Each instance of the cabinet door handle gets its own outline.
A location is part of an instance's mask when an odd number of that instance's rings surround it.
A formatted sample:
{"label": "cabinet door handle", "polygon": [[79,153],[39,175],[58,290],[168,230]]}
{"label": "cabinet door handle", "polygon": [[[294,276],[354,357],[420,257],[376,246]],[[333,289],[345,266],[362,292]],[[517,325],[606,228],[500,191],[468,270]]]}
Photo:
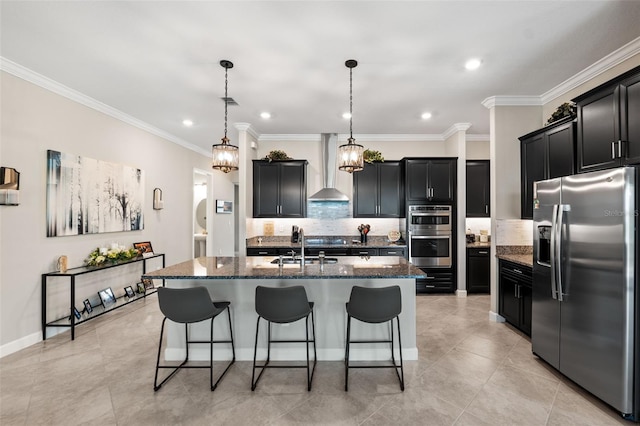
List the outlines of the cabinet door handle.
{"label": "cabinet door handle", "polygon": [[485,214],[488,214],[488,207],[489,209],[488,205],[485,205]]}
{"label": "cabinet door handle", "polygon": [[398,253],[395,251],[387,251],[387,255],[391,255],[396,254]]}
{"label": "cabinet door handle", "polygon": [[488,252],[486,251],[478,251],[478,254],[488,254]]}
{"label": "cabinet door handle", "polygon": [[517,269],[513,269],[513,272],[520,274],[524,273],[522,271]]}
{"label": "cabinet door handle", "polygon": [[616,159],[616,144],[619,142],[613,141],[611,143],[611,157],[612,159]]}
{"label": "cabinet door handle", "polygon": [[619,140],[617,143],[618,143],[618,158],[623,158],[625,153],[622,151],[627,151],[623,148],[626,148],[626,141]]}

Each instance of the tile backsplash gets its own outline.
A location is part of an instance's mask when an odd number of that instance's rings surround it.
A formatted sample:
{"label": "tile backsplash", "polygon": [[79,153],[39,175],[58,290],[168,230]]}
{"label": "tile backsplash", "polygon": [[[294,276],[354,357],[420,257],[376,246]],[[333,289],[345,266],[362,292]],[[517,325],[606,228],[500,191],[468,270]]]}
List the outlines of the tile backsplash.
{"label": "tile backsplash", "polygon": [[260,219],[254,218],[252,219],[247,219],[247,238],[264,235],[265,223],[267,229],[273,223],[273,235],[278,236],[287,236],[291,235],[291,229],[294,224],[304,229],[305,235],[332,235],[343,236],[350,235],[355,236],[360,235],[356,228],[361,224],[369,224],[371,227],[369,235],[386,236],[390,230],[399,230],[405,239],[405,219],[350,218],[332,219],[319,219],[315,218],[293,219]]}
{"label": "tile backsplash", "polygon": [[507,219],[496,219],[496,229],[494,239],[496,245],[513,246],[531,246],[533,243],[533,224],[531,220]]}

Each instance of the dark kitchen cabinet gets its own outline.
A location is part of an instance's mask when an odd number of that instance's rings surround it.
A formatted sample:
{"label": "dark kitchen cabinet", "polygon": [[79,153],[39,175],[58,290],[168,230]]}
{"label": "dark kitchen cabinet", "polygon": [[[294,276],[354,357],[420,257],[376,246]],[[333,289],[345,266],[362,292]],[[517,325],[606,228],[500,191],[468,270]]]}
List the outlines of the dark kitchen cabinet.
{"label": "dark kitchen cabinet", "polygon": [[270,161],[262,160],[253,160],[253,218],[306,218],[306,172],[307,160]]}
{"label": "dark kitchen cabinet", "polygon": [[456,291],[456,283],[454,269],[452,268],[419,268],[427,274],[427,278],[416,279],[416,293],[451,293]]}
{"label": "dark kitchen cabinet", "polygon": [[489,248],[467,248],[467,292],[472,293],[490,293],[490,265]]}
{"label": "dark kitchen cabinet", "polygon": [[521,144],[521,219],[533,219],[534,190],[533,183],[537,181],[575,174],[575,121],[571,116],[548,125],[544,128],[530,133],[520,138]]}
{"label": "dark kitchen cabinet", "polygon": [[383,218],[400,218],[405,216],[403,163],[399,161],[384,161],[386,162],[366,163],[363,170],[353,174],[353,206],[354,210],[353,217],[362,218],[378,217]]}
{"label": "dark kitchen cabinet", "polygon": [[379,253],[377,248],[369,248],[363,247],[361,248],[353,248],[349,249],[349,255],[352,256],[378,256]]}
{"label": "dark kitchen cabinet", "polygon": [[531,335],[532,290],[532,272],[531,268],[503,260],[499,260],[499,314],[505,318],[505,320],[528,335]]}
{"label": "dark kitchen cabinet", "polygon": [[466,162],[466,217],[490,217],[490,160],[470,160]]}
{"label": "dark kitchen cabinet", "polygon": [[457,158],[435,158],[431,159],[417,158],[406,159],[405,166],[405,183],[407,196],[407,200],[413,203],[417,202],[436,203],[434,202],[449,203],[455,202],[456,174],[456,170]]}
{"label": "dark kitchen cabinet", "polygon": [[578,172],[586,172],[640,163],[640,66],[574,99],[577,105],[578,122],[577,137],[577,162]]}

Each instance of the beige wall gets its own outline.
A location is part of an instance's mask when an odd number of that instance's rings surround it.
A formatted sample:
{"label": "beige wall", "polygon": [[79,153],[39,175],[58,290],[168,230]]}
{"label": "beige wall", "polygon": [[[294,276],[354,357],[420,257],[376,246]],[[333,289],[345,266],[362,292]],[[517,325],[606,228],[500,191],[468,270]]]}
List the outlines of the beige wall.
{"label": "beige wall", "polygon": [[[57,256],[68,255],[70,267],[80,266],[87,255],[96,247],[114,242],[130,246],[135,241],[151,241],[155,251],[166,253],[167,263],[172,264],[189,259],[192,252],[193,230],[193,168],[209,169],[209,158],[184,148],[2,71],[1,78],[2,95],[1,100],[0,165],[16,168],[21,174],[20,205],[15,207],[0,206],[0,328],[0,352],[7,353],[41,340],[40,306],[41,274],[54,270]],[[45,222],[46,153],[48,149],[139,167],[145,171],[145,228],[141,231],[46,238]],[[152,190],[156,187],[163,189],[164,210],[152,210]],[[126,283],[112,282],[113,291],[121,291]],[[79,307],[84,298],[80,287],[78,291]],[[64,304],[59,309],[65,312]]]}
{"label": "beige wall", "polygon": [[467,141],[466,146],[466,160],[485,160],[490,158],[490,141],[489,140],[485,141]]}

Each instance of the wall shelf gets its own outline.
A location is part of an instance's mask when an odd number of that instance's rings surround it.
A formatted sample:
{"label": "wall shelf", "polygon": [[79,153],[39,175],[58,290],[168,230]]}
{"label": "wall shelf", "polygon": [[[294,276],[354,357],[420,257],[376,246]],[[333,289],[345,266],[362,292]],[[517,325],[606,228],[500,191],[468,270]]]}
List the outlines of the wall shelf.
{"label": "wall shelf", "polygon": [[[151,259],[161,258],[163,269],[165,266],[165,254],[153,254],[155,255],[144,257],[140,257],[127,261],[122,261],[117,263],[98,266],[86,266],[69,269],[65,273],[57,271],[42,274],[42,303],[41,307],[43,340],[47,338],[46,332],[48,327],[54,327],[71,328],[71,340],[75,340],[75,327],[85,322],[98,317],[106,313],[139,300],[144,299],[149,295],[155,293],[157,290],[146,291],[142,294],[137,294],[131,298],[124,296],[116,299],[116,302],[108,305],[106,307],[101,305],[95,306],[90,314],[83,313],[82,318],[78,319],[73,315],[73,311],[76,305],[76,277],[125,265],[141,262],[143,276],[147,271],[147,261]],[[47,321],[47,292],[48,278],[65,277],[69,279],[70,304],[69,309],[69,316],[65,316],[51,321]],[[162,279],[162,287],[166,284]]]}

